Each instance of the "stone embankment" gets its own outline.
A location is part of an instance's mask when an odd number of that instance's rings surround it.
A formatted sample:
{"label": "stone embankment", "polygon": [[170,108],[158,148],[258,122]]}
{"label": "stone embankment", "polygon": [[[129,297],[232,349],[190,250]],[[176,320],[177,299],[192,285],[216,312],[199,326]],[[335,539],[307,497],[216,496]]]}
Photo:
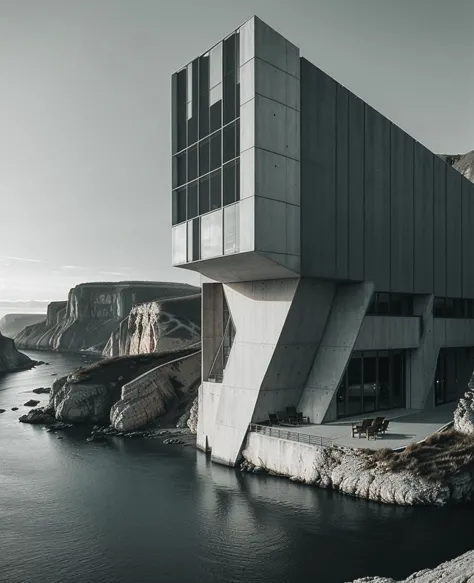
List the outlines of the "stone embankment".
{"label": "stone embankment", "polygon": [[471,378],[470,389],[459,403],[454,415],[454,431],[437,434],[417,445],[410,445],[402,452],[396,454],[390,450],[355,449],[344,447],[319,447],[276,438],[260,433],[249,432],[243,454],[243,462],[241,467],[242,471],[263,472],[286,477],[294,481],[334,490],[346,494],[379,502],[403,505],[428,505],[441,506],[451,502],[463,502],[472,500],[474,493],[474,382]]}
{"label": "stone embankment", "polygon": [[125,319],[136,304],[185,296],[199,292],[199,288],[185,284],[168,282],[119,282],[115,283],[83,283],[70,290],[67,302],[53,302],[49,305],[45,321],[26,327],[14,338],[19,348],[32,349],[76,352],[86,350],[101,354],[112,335]]}
{"label": "stone embankment", "polygon": [[469,551],[463,555],[452,560],[444,563],[433,569],[426,569],[413,574],[401,581],[395,581],[394,579],[383,577],[366,577],[355,580],[351,583],[474,583],[474,551]]}
{"label": "stone embankment", "polygon": [[4,336],[0,332],[0,374],[2,373],[28,369],[33,367],[38,363],[17,350],[13,340]]}

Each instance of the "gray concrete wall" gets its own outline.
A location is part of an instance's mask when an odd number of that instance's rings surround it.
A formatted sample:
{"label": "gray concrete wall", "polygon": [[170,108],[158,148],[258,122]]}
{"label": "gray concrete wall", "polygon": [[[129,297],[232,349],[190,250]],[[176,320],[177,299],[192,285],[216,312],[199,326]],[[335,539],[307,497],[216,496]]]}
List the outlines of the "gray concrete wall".
{"label": "gray concrete wall", "polygon": [[372,316],[369,315],[364,318],[357,340],[354,346],[354,350],[376,350],[399,349],[409,349],[418,347],[420,343],[420,319],[416,317],[373,316]]}
{"label": "gray concrete wall", "polygon": [[341,280],[374,281],[376,291],[398,292],[474,298],[474,247],[470,243],[470,235],[474,230],[474,186],[446,163],[307,60],[301,58],[301,275]]}

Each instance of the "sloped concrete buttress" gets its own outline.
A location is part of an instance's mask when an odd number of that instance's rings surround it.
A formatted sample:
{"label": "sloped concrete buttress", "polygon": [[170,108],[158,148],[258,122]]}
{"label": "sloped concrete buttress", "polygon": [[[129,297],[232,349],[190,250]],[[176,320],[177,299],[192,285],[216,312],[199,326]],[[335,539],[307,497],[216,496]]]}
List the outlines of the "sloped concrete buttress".
{"label": "sloped concrete buttress", "polygon": [[[232,466],[237,463],[249,423],[268,419],[268,413],[277,411],[298,402],[316,352],[323,335],[333,300],[335,287],[334,283],[294,278],[284,280],[262,281],[224,285],[224,291],[236,331],[235,337],[224,374],[216,411],[214,430],[211,438],[212,461]],[[203,396],[209,403],[214,400],[208,394]],[[205,388],[209,383],[202,383]]]}
{"label": "sloped concrete buttress", "polygon": [[370,282],[354,284],[340,284],[337,289],[335,297],[324,334],[317,352],[301,398],[297,408],[310,418],[311,422],[316,424],[335,419],[335,412],[331,406],[335,401],[337,390],[348,363],[373,293],[374,285]]}

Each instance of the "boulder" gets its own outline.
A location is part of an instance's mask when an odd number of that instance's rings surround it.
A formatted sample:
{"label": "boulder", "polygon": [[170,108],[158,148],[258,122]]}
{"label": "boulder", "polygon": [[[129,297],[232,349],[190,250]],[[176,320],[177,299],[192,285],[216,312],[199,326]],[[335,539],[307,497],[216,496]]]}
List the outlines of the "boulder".
{"label": "boulder", "polygon": [[33,389],[32,392],[34,392],[36,394],[49,394],[51,390],[50,388],[42,387],[38,387],[40,388]]}
{"label": "boulder", "polygon": [[0,414],[5,412],[7,410],[3,409],[0,409]]}
{"label": "boulder", "polygon": [[17,350],[13,340],[4,336],[0,333],[0,373],[29,369],[35,367],[35,361],[32,360],[27,356]]}
{"label": "boulder", "polygon": [[26,415],[22,415],[19,419],[20,422],[25,423],[34,424],[51,425],[56,423],[56,419],[47,409],[41,408],[37,408],[29,411]]}
{"label": "boulder", "polygon": [[33,407],[34,407],[39,404],[40,401],[32,399],[31,399],[24,403],[24,406]]}

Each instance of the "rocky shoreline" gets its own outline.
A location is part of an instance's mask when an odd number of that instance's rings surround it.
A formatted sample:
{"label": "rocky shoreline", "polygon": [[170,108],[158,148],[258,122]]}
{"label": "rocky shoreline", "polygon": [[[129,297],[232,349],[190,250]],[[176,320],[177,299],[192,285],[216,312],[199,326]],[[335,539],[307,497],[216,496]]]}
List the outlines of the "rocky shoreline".
{"label": "rocky shoreline", "polygon": [[369,577],[359,578],[351,583],[474,583],[474,550],[466,553],[452,560],[446,562],[433,569],[427,569],[417,572],[402,580],[397,581],[391,578],[381,577]]}

